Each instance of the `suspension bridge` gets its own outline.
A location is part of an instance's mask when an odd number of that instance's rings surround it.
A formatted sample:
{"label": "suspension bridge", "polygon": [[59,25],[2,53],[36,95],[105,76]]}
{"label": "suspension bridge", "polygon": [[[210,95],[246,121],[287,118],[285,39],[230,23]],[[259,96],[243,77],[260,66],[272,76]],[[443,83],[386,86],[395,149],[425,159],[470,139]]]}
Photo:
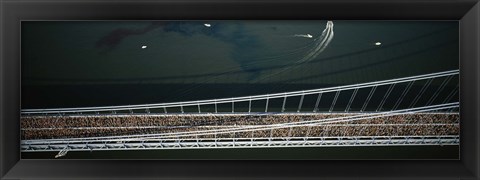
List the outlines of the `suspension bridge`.
{"label": "suspension bridge", "polygon": [[[203,100],[152,104],[72,108],[26,109],[21,110],[22,117],[98,117],[161,116],[198,117],[213,116],[223,118],[242,116],[274,117],[284,115],[304,116],[310,118],[289,122],[259,123],[234,125],[218,124],[207,126],[185,125],[177,130],[153,133],[106,136],[41,139],[21,139],[21,152],[60,151],[59,156],[69,151],[129,150],[164,149],[227,148],[305,147],[364,146],[459,145],[459,119],[458,78],[460,70],[451,70],[441,72],[370,82],[324,88],[260,95]],[[415,114],[445,116],[456,115],[453,121],[439,122],[425,122],[419,123],[420,119],[389,123],[388,118],[404,117],[415,118]],[[370,123],[380,119],[384,119],[383,123]],[[318,118],[317,115],[327,115],[323,118]],[[91,127],[95,130],[101,127]]]}

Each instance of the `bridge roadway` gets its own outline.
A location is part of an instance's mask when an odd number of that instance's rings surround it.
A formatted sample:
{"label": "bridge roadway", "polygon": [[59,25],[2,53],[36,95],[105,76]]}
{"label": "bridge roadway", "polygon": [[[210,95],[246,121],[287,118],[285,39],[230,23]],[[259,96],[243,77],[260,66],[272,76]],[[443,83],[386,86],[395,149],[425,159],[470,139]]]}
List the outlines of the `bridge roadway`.
{"label": "bridge roadway", "polygon": [[252,136],[251,138],[198,138],[198,136],[205,135],[214,135],[230,133],[247,132],[285,128],[308,126],[315,126],[341,122],[352,122],[352,121],[405,114],[428,112],[447,109],[458,108],[459,102],[393,111],[361,114],[351,116],[312,120],[275,124],[240,127],[229,127],[210,130],[153,134],[99,137],[78,138],[50,139],[22,140],[21,144],[22,152],[45,151],[54,151],[64,149],[83,151],[81,150],[117,150],[159,148],[217,148],[240,147],[249,147],[244,144],[250,143],[250,147],[270,147],[278,145],[279,147],[320,146],[341,146],[396,145],[458,145],[459,141],[459,135],[415,136],[367,136],[363,137],[359,136],[325,137],[279,137],[257,138]]}

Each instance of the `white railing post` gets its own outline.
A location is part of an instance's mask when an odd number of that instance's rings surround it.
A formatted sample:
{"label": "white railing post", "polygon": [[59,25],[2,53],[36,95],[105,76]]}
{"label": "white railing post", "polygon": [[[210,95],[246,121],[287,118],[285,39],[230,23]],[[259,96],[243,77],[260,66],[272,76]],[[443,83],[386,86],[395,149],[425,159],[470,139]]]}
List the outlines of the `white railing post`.
{"label": "white railing post", "polygon": [[333,99],[332,104],[329,110],[329,112],[332,112],[337,100],[339,95],[341,91],[337,91],[335,95],[334,100]]}
{"label": "white railing post", "polygon": [[199,113],[201,113],[200,103],[197,102],[198,112]]}
{"label": "white railing post", "polygon": [[249,102],[249,108],[248,112],[250,115],[251,111],[251,107],[252,101],[250,97]]}
{"label": "white railing post", "polygon": [[381,102],[376,110],[376,112],[381,111],[383,107],[384,104],[388,98],[390,94],[393,90],[396,84],[394,83],[395,84],[391,84],[389,87],[389,88],[383,98]]}
{"label": "white railing post", "polygon": [[450,76],[446,78],[435,92],[434,94],[429,100],[426,105],[427,106],[431,105],[438,95],[444,88],[452,78],[454,76]]}
{"label": "white railing post", "polygon": [[395,104],[392,109],[392,110],[396,110],[401,103],[408,92],[412,86],[415,81],[410,81],[412,82],[409,82],[407,86],[402,93],[400,97],[401,98],[398,98]]}
{"label": "white railing post", "polygon": [[298,112],[302,111],[301,110],[301,109],[303,102],[305,94],[304,92],[301,96],[301,99],[300,99],[297,111]]}
{"label": "white railing post", "polygon": [[366,108],[369,102],[376,90],[377,86],[374,86],[370,91],[368,96],[367,97],[367,98],[363,105],[361,110],[359,111],[362,112],[366,109]]}
{"label": "white railing post", "polygon": [[317,98],[315,106],[313,112],[318,112],[319,108],[320,107],[318,107],[321,100],[322,94],[323,93],[319,93]]}
{"label": "white railing post", "polygon": [[269,98],[268,96],[266,100],[265,112],[268,112]]}
{"label": "white railing post", "polygon": [[353,102],[358,91],[358,89],[355,89],[351,97],[347,106],[345,110],[345,112],[348,112],[351,106],[352,102]]}

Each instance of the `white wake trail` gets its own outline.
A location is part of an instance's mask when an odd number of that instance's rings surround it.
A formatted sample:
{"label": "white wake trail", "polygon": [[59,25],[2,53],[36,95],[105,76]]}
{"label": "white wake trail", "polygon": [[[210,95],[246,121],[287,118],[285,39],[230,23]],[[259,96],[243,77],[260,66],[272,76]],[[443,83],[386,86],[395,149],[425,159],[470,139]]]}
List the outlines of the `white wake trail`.
{"label": "white wake trail", "polygon": [[297,63],[306,62],[307,62],[314,59],[315,58],[326,48],[333,38],[333,23],[332,21],[328,21],[326,27],[327,28],[323,31],[321,36],[317,39],[314,40],[318,42],[317,43],[316,46],[307,53],[301,60],[297,61]]}
{"label": "white wake trail", "polygon": [[[322,32],[321,36],[318,37],[313,40],[316,41],[316,42],[313,48],[308,51],[305,56],[304,56],[299,60],[294,63],[297,64],[302,63],[310,61],[314,59],[325,50],[332,40],[334,36],[333,27],[333,22],[331,21],[327,21],[327,23],[326,27]],[[255,82],[257,82],[265,79],[270,77],[284,72],[288,70],[291,70],[299,66],[290,66],[292,67],[287,67],[282,69],[279,71],[262,77],[262,78],[255,80]],[[306,35],[304,35],[297,34],[293,36],[299,37],[303,37]],[[310,35],[311,36],[312,35],[308,34],[306,36]]]}

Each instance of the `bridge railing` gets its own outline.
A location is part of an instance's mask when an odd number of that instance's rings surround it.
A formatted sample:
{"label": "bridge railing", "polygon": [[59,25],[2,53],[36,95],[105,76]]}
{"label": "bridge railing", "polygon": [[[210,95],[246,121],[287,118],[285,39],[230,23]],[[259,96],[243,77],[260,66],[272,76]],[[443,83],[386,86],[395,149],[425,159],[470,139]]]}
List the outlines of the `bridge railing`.
{"label": "bridge railing", "polygon": [[451,135],[443,135],[441,136],[340,136],[318,137],[293,137],[287,140],[283,138],[228,138],[206,139],[168,139],[157,141],[123,142],[113,141],[93,143],[89,143],[79,142],[81,143],[32,144],[22,143],[21,148],[21,152],[39,152],[58,151],[62,152],[71,151],[87,151],[126,150],[172,149],[200,149],[223,148],[265,148],[288,147],[317,147],[362,146],[397,146],[426,145],[458,145],[460,140],[459,136]]}

